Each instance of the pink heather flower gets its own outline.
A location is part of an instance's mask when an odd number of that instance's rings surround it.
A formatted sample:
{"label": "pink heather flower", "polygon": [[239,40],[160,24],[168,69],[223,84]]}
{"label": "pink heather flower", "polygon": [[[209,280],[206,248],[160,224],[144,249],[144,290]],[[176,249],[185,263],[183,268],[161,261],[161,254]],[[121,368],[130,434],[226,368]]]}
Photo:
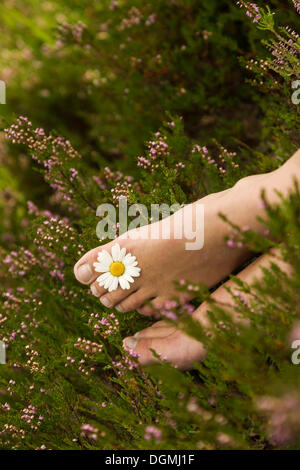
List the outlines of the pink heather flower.
{"label": "pink heather flower", "polygon": [[84,431],[93,431],[94,428],[90,425],[89,424],[85,424],[81,426],[81,430]]}
{"label": "pink heather flower", "polygon": [[173,312],[168,310],[163,310],[162,312],[162,316],[163,316],[169,319],[170,320],[175,321],[179,320],[178,319],[177,315]]}
{"label": "pink heather flower", "polygon": [[184,306],[184,308],[185,312],[189,315],[192,315],[194,313],[195,309],[195,308],[192,304],[188,303],[187,302]]}
{"label": "pink heather flower", "polygon": [[293,3],[296,10],[299,15],[300,13],[300,0],[293,0]]}
{"label": "pink heather flower", "polygon": [[241,7],[239,8],[245,8],[246,12],[246,15],[250,18],[252,18],[254,23],[256,23],[261,19],[260,10],[258,6],[254,3],[246,2],[248,1],[240,0],[242,1],[237,1],[237,5]]}
{"label": "pink heather flower", "polygon": [[193,153],[200,153],[201,151],[201,147],[197,144],[193,147],[192,152]]}
{"label": "pink heather flower", "polygon": [[147,426],[145,432],[145,434],[144,439],[149,441],[149,440],[153,439],[157,442],[161,440],[162,434],[161,430],[155,426]]}
{"label": "pink heather flower", "polygon": [[155,14],[151,14],[148,18],[145,23],[146,26],[150,26],[151,25],[155,22],[156,18],[156,15]]}
{"label": "pink heather flower", "polygon": [[27,205],[29,214],[36,214],[38,210],[36,205],[31,201],[27,201]]}
{"label": "pink heather flower", "polygon": [[75,180],[78,175],[78,171],[74,168],[70,168],[70,170],[69,170],[71,175],[70,180],[72,183]]}
{"label": "pink heather flower", "polygon": [[94,440],[97,440],[98,436],[98,430],[99,429],[95,428],[89,424],[83,424],[81,427],[81,436]]}
{"label": "pink heather flower", "polygon": [[118,6],[118,1],[116,0],[112,0],[110,4],[110,10],[113,10],[117,8]]}
{"label": "pink heather flower", "polygon": [[178,305],[176,301],[171,300],[167,300],[164,305],[164,308],[168,310],[170,310],[177,307]]}
{"label": "pink heather flower", "polygon": [[180,162],[176,164],[177,169],[178,168],[183,168],[181,169],[185,168],[185,166],[182,162]]}

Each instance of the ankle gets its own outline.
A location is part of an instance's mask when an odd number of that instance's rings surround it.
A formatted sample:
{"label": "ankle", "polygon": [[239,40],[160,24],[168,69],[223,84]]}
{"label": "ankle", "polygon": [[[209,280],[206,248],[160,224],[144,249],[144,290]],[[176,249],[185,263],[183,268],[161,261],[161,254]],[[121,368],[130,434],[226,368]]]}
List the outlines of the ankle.
{"label": "ankle", "polygon": [[249,176],[240,180],[224,195],[223,202],[220,212],[227,216],[230,221],[241,228],[246,227],[246,226],[257,232],[263,232],[263,225],[258,221],[258,217],[264,215],[264,207],[262,203],[262,193],[265,189],[267,196],[273,190],[274,184],[275,172],[265,174]]}

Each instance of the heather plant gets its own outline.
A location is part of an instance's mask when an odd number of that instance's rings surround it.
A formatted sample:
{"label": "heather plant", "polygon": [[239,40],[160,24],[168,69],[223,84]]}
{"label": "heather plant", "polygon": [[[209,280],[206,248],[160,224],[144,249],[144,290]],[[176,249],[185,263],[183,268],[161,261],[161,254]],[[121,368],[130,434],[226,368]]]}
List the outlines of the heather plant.
{"label": "heather plant", "polygon": [[[21,11],[17,10],[15,0],[6,0],[1,10],[3,21],[1,39],[5,53],[1,58],[2,79],[7,82],[9,97],[8,104],[3,110],[4,118],[11,124],[12,115],[26,115],[31,108],[30,118],[36,127],[44,127],[68,138],[93,169],[115,159],[120,170],[133,172],[132,158],[143,152],[144,144],[166,119],[167,112],[184,117],[186,133],[190,138],[206,142],[208,138],[215,138],[225,145],[230,138],[231,147],[237,150],[238,144],[234,138],[251,146],[261,143],[260,105],[256,103],[255,94],[245,81],[244,71],[239,64],[239,57],[263,53],[262,36],[253,23],[245,21],[244,12],[230,0],[203,2],[193,0],[168,2],[163,1],[144,3],[139,0],[115,2],[80,2],[73,0],[66,5],[56,1],[40,3],[32,0],[23,4]],[[10,150],[8,162],[12,172],[17,173],[21,165],[23,170],[19,177],[22,193],[31,199],[44,197],[44,205],[48,200],[48,192],[37,176],[34,180],[31,169],[21,157]],[[276,0],[272,0],[271,5],[275,8],[280,20],[295,26],[295,9]],[[32,99],[36,106],[31,107]]]}
{"label": "heather plant", "polygon": [[[240,177],[256,172],[269,171],[281,165],[299,146],[299,108],[292,100],[292,84],[299,79],[299,37],[293,26],[299,24],[297,1],[281,8],[278,1],[269,2],[271,9],[246,2],[203,2],[199,9],[196,2],[104,2],[89,2],[90,11],[83,2],[71,2],[54,33],[53,11],[58,16],[59,2],[46,2],[41,18],[49,18],[48,29],[41,21],[31,33],[30,58],[38,61],[36,78],[27,86],[38,100],[33,110],[32,96],[17,87],[30,68],[24,55],[16,53],[17,72],[12,81],[15,99],[9,106],[23,114],[6,126],[3,152],[9,156],[1,181],[2,244],[0,339],[7,345],[7,364],[0,366],[0,441],[2,449],[133,449],[300,448],[300,428],[298,416],[299,373],[292,359],[291,341],[298,338],[300,264],[299,251],[300,227],[300,193],[297,185],[275,206],[262,197],[266,209],[264,237],[232,225],[231,245],[248,244],[256,254],[277,248],[292,270],[288,275],[274,263],[264,271],[262,280],[249,286],[235,278],[236,288],[231,291],[237,314],[250,322],[233,323],[227,308],[208,299],[213,329],[208,333],[190,317],[196,305],[210,296],[206,287],[184,283],[179,290],[195,290],[196,300],[180,309],[175,300],[156,313],[204,344],[208,356],[190,372],[180,372],[162,357],[159,364],[143,370],[135,353],[123,350],[122,338],[152,323],[152,319],[105,309],[91,293],[74,280],[73,264],[87,251],[100,243],[96,236],[96,208],[107,201],[117,206],[120,198],[149,207],[152,203],[185,204],[212,192],[231,187]],[[4,7],[7,29],[16,12],[12,1]],[[31,1],[24,11],[37,14],[36,2]],[[21,161],[23,175],[11,176]],[[23,28],[33,28],[31,20],[23,21]],[[288,27],[278,25],[281,18],[288,22]],[[11,119],[11,109],[7,109],[6,121]],[[15,46],[6,44],[10,55]],[[49,90],[49,71],[53,86]],[[238,121],[245,112],[243,125]],[[234,107],[237,113],[227,117]],[[232,80],[234,65],[238,70]],[[256,51],[258,56],[247,58]]]}

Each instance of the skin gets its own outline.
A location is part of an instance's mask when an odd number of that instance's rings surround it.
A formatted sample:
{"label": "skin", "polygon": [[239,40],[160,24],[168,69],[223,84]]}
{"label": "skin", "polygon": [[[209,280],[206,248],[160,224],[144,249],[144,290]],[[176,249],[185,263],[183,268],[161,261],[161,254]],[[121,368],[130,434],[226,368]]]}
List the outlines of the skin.
{"label": "skin", "polygon": [[[144,303],[151,300],[155,307],[163,306],[166,301],[178,296],[174,283],[175,280],[185,279],[195,283],[203,282],[211,287],[223,279],[237,266],[247,258],[248,253],[246,249],[234,250],[224,245],[225,225],[218,216],[217,211],[224,196],[217,194],[205,198],[201,201],[205,206],[205,242],[203,250],[185,250],[186,238],[174,239],[173,234],[176,228],[178,214],[170,217],[172,238],[168,240],[162,239],[136,239],[121,237],[103,246],[109,253],[116,241],[129,252],[135,256],[141,269],[141,276],[136,279],[129,290],[118,289],[109,293],[95,281],[100,274],[94,271],[93,264],[97,259],[99,247],[88,252],[75,266],[75,277],[84,284],[90,285],[93,292],[107,308],[115,307],[121,312],[136,310],[145,315],[149,315],[154,311]],[[131,231],[131,233],[143,235],[148,226]],[[188,215],[192,216],[194,208],[193,204],[179,211],[184,212],[190,211]],[[161,235],[166,219],[157,224]],[[187,295],[180,298],[182,302],[188,299]],[[83,270],[87,277],[81,276]],[[210,257],[214,253],[213,263]],[[214,231],[210,230],[214,225]]]}
{"label": "skin", "polygon": [[[203,345],[168,323],[163,321],[160,321],[155,323],[150,327],[143,330],[130,337],[124,339],[123,345],[126,350],[134,350],[139,356],[139,362],[145,366],[158,362],[151,350],[156,351],[159,355],[179,368],[183,370],[187,370],[193,368],[193,363],[198,362],[204,359],[206,354]],[[262,278],[262,267],[267,268],[271,262],[275,263],[283,270],[287,272],[290,270],[289,266],[283,262],[278,251],[274,251],[271,253],[263,255],[242,271],[237,277],[248,284],[250,284]],[[231,295],[225,288],[236,289],[236,284],[230,280],[225,283],[212,294],[211,298],[221,306],[225,307],[227,312],[232,314],[234,321],[242,321],[234,311],[234,301]],[[200,306],[193,314],[193,318],[201,323],[205,329],[210,330],[212,326],[207,315],[209,308],[208,302],[203,302]],[[251,296],[243,293],[243,298],[246,302],[251,300]]]}
{"label": "skin", "polygon": [[[272,203],[278,201],[278,195],[274,192],[275,188],[286,196],[295,178],[300,177],[300,149],[282,167],[270,173],[243,178],[231,189],[210,195],[182,209],[182,221],[186,217],[194,218],[197,203],[203,204],[205,209],[204,247],[198,250],[185,250],[187,238],[176,239],[175,234],[181,221],[179,212],[170,217],[171,238],[167,240],[161,237],[165,227],[166,219],[157,223],[158,240],[143,236],[150,226],[141,227],[130,232],[131,238],[126,234],[107,244],[89,251],[75,264],[74,271],[76,279],[83,284],[90,286],[93,294],[99,298],[103,305],[109,308],[113,307],[122,312],[137,310],[142,314],[150,316],[154,310],[144,304],[150,300],[155,308],[163,306],[166,301],[179,296],[173,281],[183,279],[196,283],[205,283],[208,287],[212,287],[225,278],[246,260],[250,258],[251,254],[246,247],[230,248],[224,241],[225,236],[230,234],[230,227],[218,217],[220,212],[224,214],[235,224],[241,227],[248,227],[261,233],[263,229],[256,217],[264,215],[264,209],[261,203],[261,193],[264,188],[268,200]],[[118,289],[109,293],[95,281],[100,274],[94,271],[93,264],[97,259],[98,254],[104,247],[109,253],[116,242],[137,258],[142,275],[136,279],[129,290]],[[175,363],[184,368],[195,360],[199,360],[204,354],[198,343],[176,331],[170,331],[170,327],[160,322],[150,327],[150,333],[140,332],[156,336],[143,338],[144,342],[136,346],[142,365],[151,362],[152,353],[141,345],[155,342],[165,346],[161,354],[173,359],[172,351],[176,349],[176,355],[180,350],[180,358],[174,358]],[[203,303],[195,314],[197,319],[207,307]],[[185,294],[178,297],[179,301],[184,302],[190,298]],[[225,296],[220,287],[213,295]]]}

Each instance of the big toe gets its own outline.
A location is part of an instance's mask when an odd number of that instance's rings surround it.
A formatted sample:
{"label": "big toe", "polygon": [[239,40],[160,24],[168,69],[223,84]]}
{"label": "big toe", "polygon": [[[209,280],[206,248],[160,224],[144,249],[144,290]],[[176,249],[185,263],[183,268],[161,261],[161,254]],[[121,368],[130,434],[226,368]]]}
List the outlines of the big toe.
{"label": "big toe", "polygon": [[90,284],[96,280],[100,273],[96,273],[93,265],[97,260],[98,255],[101,250],[101,246],[93,249],[88,252],[75,264],[74,269],[74,274],[77,280],[83,284]]}
{"label": "big toe", "polygon": [[153,353],[153,350],[162,360],[166,360],[179,368],[184,370],[192,368],[194,363],[201,361],[205,356],[205,351],[201,343],[178,330],[173,330],[162,326],[163,331],[159,332],[157,327],[151,335],[151,328],[147,329],[147,335],[142,334],[138,334],[133,337],[125,338],[123,344],[125,349],[132,350],[138,354],[140,364],[146,366],[160,361]]}

